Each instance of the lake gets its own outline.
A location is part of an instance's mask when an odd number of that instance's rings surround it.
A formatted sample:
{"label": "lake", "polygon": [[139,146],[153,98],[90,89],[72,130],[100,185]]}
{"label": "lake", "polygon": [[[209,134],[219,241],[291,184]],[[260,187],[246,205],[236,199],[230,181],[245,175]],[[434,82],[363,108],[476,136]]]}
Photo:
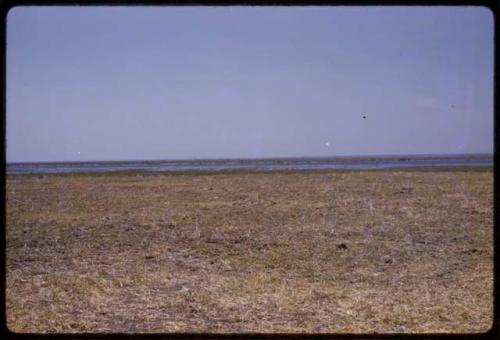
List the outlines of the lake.
{"label": "lake", "polygon": [[329,169],[358,170],[405,168],[422,167],[451,167],[478,166],[493,167],[493,157],[435,157],[420,157],[384,157],[356,158],[352,157],[330,158],[306,158],[284,159],[258,159],[252,160],[248,159],[236,160],[196,160],[170,161],[132,161],[92,162],[11,163],[6,165],[6,173],[11,174],[36,173],[71,173],[94,172],[127,171],[147,171],[154,172],[187,171],[197,170],[206,171],[237,170],[306,170]]}

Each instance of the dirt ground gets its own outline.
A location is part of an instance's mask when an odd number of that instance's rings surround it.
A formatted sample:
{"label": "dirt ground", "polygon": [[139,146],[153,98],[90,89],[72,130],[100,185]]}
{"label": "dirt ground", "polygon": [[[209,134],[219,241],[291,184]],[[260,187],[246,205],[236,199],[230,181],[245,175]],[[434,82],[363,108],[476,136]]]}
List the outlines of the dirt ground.
{"label": "dirt ground", "polygon": [[491,169],[479,171],[459,169],[435,171],[412,170],[400,171],[243,172],[212,174],[121,173],[64,175],[7,175],[6,212],[7,265],[6,298],[7,327],[14,332],[55,333],[102,332],[188,332],[357,333],[486,332],[492,325],[493,297],[493,174]]}

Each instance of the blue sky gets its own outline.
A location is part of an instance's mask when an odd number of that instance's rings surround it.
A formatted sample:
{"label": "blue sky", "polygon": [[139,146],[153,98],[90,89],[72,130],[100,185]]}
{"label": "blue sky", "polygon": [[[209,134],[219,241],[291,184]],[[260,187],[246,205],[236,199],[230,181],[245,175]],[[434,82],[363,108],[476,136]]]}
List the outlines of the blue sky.
{"label": "blue sky", "polygon": [[493,15],[488,9],[480,7],[16,7],[9,12],[7,20],[7,162],[94,160],[222,158],[404,154],[489,153],[493,151]]}

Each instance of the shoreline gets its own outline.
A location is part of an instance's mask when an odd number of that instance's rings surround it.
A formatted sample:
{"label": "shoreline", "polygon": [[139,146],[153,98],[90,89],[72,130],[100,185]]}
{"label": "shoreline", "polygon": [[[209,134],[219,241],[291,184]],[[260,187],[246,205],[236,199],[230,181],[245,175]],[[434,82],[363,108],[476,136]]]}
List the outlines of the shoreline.
{"label": "shoreline", "polygon": [[473,172],[494,171],[494,165],[467,165],[447,166],[423,166],[393,167],[370,169],[331,169],[333,168],[325,169],[225,169],[221,170],[203,169],[177,170],[164,170],[156,171],[136,169],[126,170],[92,171],[56,172],[28,172],[24,173],[16,172],[6,172],[6,178],[20,176],[26,177],[55,176],[98,176],[143,175],[147,176],[162,175],[201,175],[252,174],[286,174],[301,173],[305,174],[312,173],[322,173],[377,172],[402,172],[458,172],[469,171]]}

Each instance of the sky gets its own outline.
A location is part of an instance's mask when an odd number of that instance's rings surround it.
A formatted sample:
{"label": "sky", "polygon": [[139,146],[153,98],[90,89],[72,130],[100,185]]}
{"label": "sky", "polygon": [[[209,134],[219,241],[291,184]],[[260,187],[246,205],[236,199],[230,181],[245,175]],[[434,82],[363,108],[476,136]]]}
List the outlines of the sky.
{"label": "sky", "polygon": [[485,7],[133,7],[39,7],[13,7],[7,16],[6,162],[234,158],[313,157],[365,155],[493,153],[493,14]]}

